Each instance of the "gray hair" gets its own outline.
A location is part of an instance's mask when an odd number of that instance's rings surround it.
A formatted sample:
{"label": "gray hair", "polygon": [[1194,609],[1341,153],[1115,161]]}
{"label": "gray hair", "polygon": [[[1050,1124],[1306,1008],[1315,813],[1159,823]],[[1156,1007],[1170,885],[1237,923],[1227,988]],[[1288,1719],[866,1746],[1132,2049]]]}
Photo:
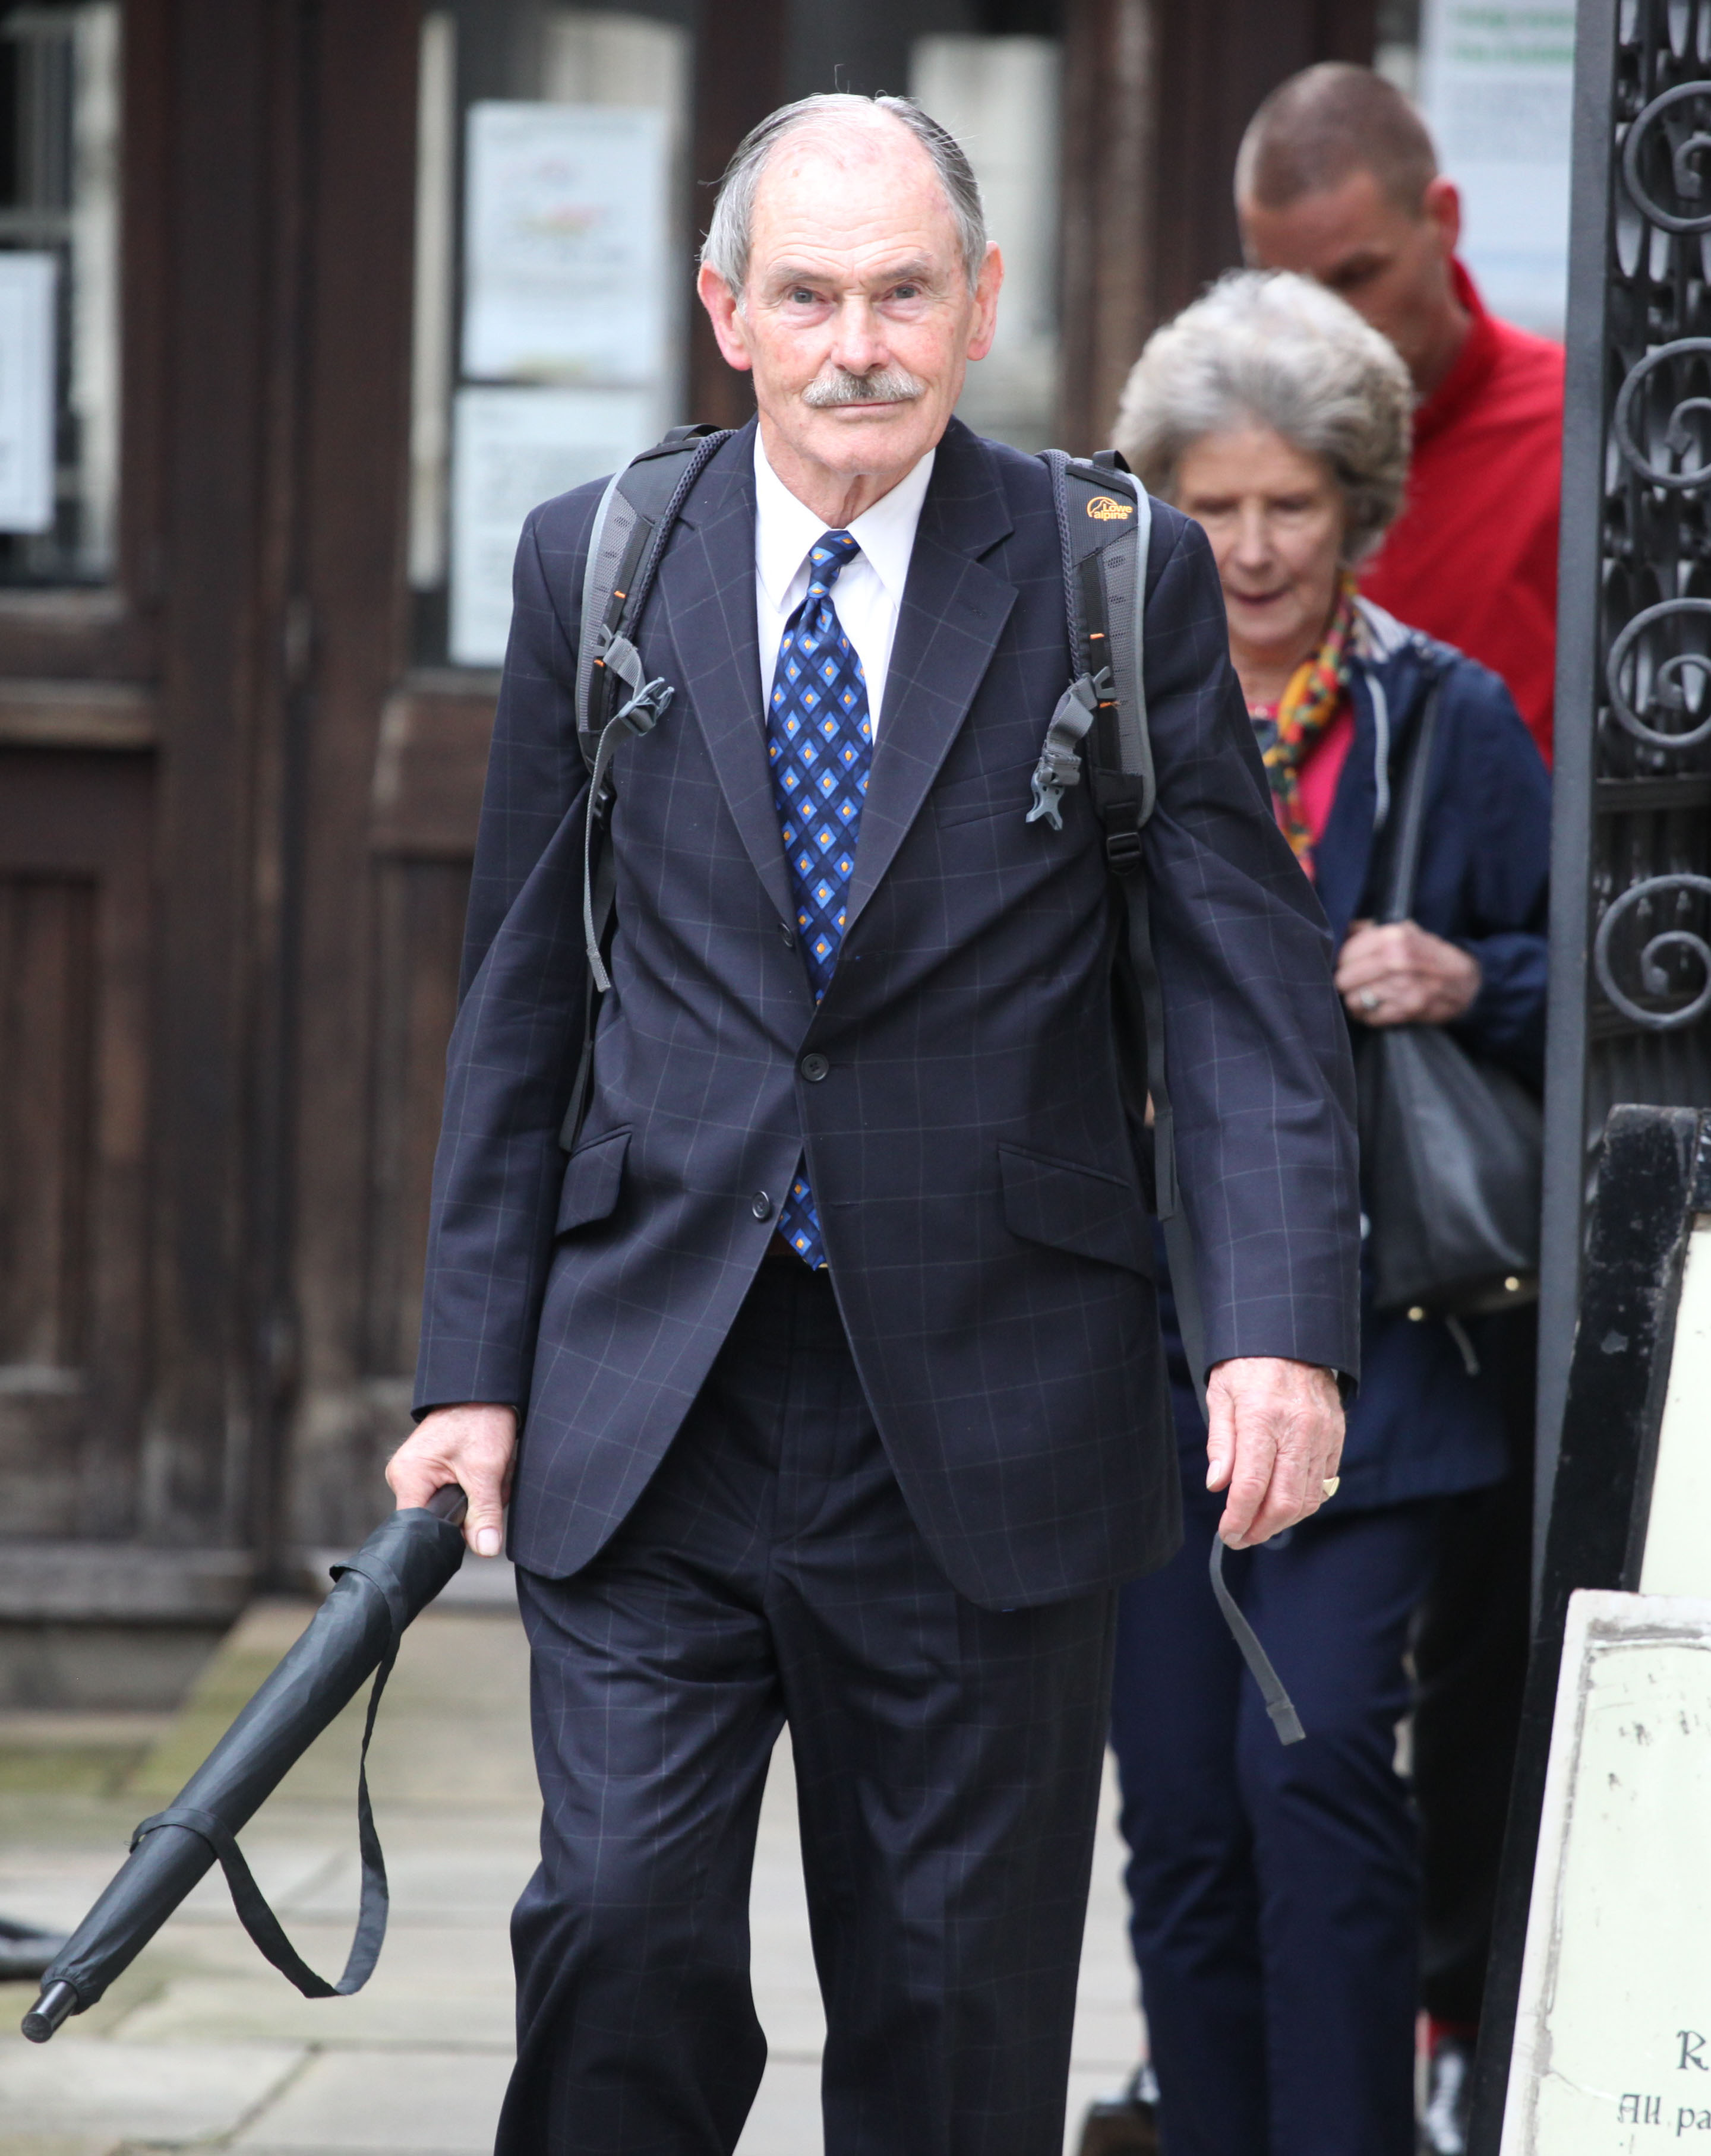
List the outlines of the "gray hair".
{"label": "gray hair", "polygon": [[1289,272],[1231,272],[1149,339],[1126,385],[1115,431],[1115,444],[1150,491],[1171,499],[1182,457],[1193,444],[1210,434],[1256,424],[1272,429],[1300,451],[1326,461],[1342,493],[1345,506],[1344,560],[1353,564],[1374,548],[1400,509],[1408,468],[1414,391],[1407,369],[1394,347],[1344,301],[1305,276]]}
{"label": "gray hair", "polygon": [[811,129],[831,126],[849,130],[867,125],[875,113],[886,113],[907,128],[925,150],[942,184],[957,231],[965,276],[972,290],[984,261],[989,240],[979,185],[966,153],[953,135],[910,99],[890,95],[875,96],[823,93],[804,98],[773,111],[751,130],[736,150],[721,182],[700,258],[740,300],[748,273],[753,210],[760,178],[773,151],[790,136]]}

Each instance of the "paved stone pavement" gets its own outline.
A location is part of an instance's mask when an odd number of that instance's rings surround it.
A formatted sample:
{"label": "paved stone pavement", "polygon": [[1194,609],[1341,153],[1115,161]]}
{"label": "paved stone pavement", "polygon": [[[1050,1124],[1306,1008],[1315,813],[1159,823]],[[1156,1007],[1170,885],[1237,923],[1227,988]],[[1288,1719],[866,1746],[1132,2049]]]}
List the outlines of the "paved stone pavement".
{"label": "paved stone pavement", "polygon": [[[489,2148],[510,2058],[511,1999],[505,1916],[532,1866],[537,1811],[527,1747],[526,1652],[514,1611],[457,1603],[429,1610],[408,1634],[382,1711],[370,1775],[393,1887],[392,1928],[375,1977],[355,1999],[305,2001],[263,1962],[235,1922],[218,1874],[205,1881],[106,1998],[40,2048],[16,2034],[34,1987],[0,1985],[0,2156],[119,2156],[207,2148],[248,2156],[479,2156]],[[170,1798],[311,1614],[308,1603],[259,1603],[241,1620],[177,1718],[0,1714],[0,1911],[64,1927],[75,1922],[112,1873],[135,1820]],[[738,2156],[820,2156],[816,2065],[824,2030],[808,1941],[787,1743],[776,1757],[763,1810],[753,1892],[754,1988],[772,2055]],[[243,1837],[254,1871],[310,1964],[331,1976],[342,1966],[357,1894],[352,1793],[358,1727],[353,1708],[316,1745]],[[1107,1788],[1078,2008],[1068,2141],[1088,2097],[1118,2084],[1136,2055],[1139,2031],[1122,1929],[1118,1849]]]}

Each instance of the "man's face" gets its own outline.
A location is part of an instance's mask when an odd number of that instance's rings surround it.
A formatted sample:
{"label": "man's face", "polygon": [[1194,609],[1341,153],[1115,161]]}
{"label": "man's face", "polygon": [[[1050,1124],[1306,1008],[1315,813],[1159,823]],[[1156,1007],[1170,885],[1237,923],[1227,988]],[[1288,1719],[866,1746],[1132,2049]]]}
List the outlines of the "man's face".
{"label": "man's face", "polygon": [[897,480],[940,439],[961,390],[967,363],[990,348],[1002,264],[991,247],[974,291],[968,288],[954,222],[931,159],[902,124],[886,121],[863,129],[811,130],[786,139],[766,165],[756,194],[747,287],[738,306],[717,275],[703,268],[700,286],[725,358],[752,373],[768,455],[785,481],[804,469],[821,481]]}
{"label": "man's face", "polygon": [[1461,330],[1450,266],[1460,233],[1460,203],[1453,183],[1441,177],[1430,182],[1417,217],[1398,207],[1370,172],[1359,171],[1335,187],[1298,198],[1282,209],[1270,209],[1246,198],[1238,205],[1246,255],[1252,266],[1307,274],[1342,297],[1395,346],[1422,390],[1436,385],[1446,339],[1453,348]]}

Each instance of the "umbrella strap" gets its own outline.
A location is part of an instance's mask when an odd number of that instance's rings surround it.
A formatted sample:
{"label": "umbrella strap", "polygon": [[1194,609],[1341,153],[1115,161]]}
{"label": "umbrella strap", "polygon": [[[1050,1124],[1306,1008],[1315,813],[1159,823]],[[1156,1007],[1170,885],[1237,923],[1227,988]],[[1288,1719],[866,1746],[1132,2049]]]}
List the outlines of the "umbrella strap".
{"label": "umbrella strap", "polygon": [[1258,1638],[1233,1596],[1223,1576],[1224,1542],[1215,1531],[1212,1539],[1209,1570],[1213,1594],[1238,1648],[1261,1691],[1267,1712],[1282,1743],[1287,1746],[1303,1740],[1305,1733],[1294,1706]]}
{"label": "umbrella strap", "polygon": [[356,1932],[342,1975],[332,1984],[309,1968],[295,1949],[257,1885],[231,1830],[212,1812],[177,1804],[141,1821],[131,1840],[133,1851],[146,1835],[162,1827],[177,1826],[197,1835],[208,1845],[223,1868],[238,1917],[260,1953],[307,1998],[347,1996],[363,1987],[376,1965],[387,1929],[388,1890],[383,1855],[373,1820],[365,1768],[379,1702],[397,1654],[398,1638],[395,1624],[391,1643],[377,1671],[368,1704],[359,1762],[357,1811],[362,1867],[362,1889]]}

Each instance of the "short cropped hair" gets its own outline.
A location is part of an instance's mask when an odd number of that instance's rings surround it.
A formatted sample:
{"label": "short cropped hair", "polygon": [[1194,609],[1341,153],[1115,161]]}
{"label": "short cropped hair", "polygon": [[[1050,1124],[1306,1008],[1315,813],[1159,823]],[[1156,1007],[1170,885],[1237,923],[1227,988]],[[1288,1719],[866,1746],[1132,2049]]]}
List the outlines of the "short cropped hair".
{"label": "short cropped hair", "polygon": [[980,190],[967,155],[954,136],[908,97],[821,93],[781,107],[758,123],[738,146],[720,182],[701,257],[739,300],[745,288],[749,264],[753,210],[760,178],[773,151],[789,136],[808,131],[866,130],[876,113],[888,115],[909,131],[926,151],[939,178],[955,225],[963,269],[971,290],[980,275],[989,243]]}
{"label": "short cropped hair", "polygon": [[1340,299],[1305,276],[1289,272],[1232,271],[1149,339],[1125,387],[1115,434],[1115,444],[1151,493],[1173,500],[1181,460],[1191,445],[1208,435],[1258,425],[1272,429],[1300,451],[1326,461],[1343,495],[1345,507],[1344,561],[1353,564],[1373,550],[1400,509],[1407,472],[1414,392],[1408,370],[1391,344]]}
{"label": "short cropped hair", "polygon": [[1431,136],[1415,107],[1392,84],[1367,67],[1333,62],[1314,65],[1287,80],[1263,100],[1248,125],[1238,151],[1235,177],[1236,199],[1269,209],[1282,210],[1304,197],[1334,189],[1359,171],[1371,173],[1389,200],[1410,216],[1420,216],[1426,188],[1439,170]]}

